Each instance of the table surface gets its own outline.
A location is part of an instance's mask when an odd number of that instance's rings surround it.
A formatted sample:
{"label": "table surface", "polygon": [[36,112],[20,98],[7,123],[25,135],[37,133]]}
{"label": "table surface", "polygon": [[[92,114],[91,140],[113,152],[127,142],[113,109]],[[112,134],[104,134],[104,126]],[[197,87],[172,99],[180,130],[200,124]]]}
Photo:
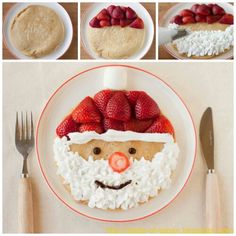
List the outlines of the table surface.
{"label": "table surface", "polygon": [[[149,13],[152,18],[154,25],[154,32],[156,32],[156,7],[155,3],[141,3],[146,9]],[[154,38],[151,46],[149,50],[145,56],[144,55],[143,59],[156,59],[156,36],[154,33]],[[80,49],[80,58],[83,59],[92,59],[90,55],[86,52],[82,44],[82,40],[81,42]],[[81,11],[81,17],[83,14],[88,8],[92,3],[81,3],[80,8],[81,8],[80,13]]]}
{"label": "table surface", "polygon": [[[198,132],[201,115],[208,106],[213,107],[215,142],[215,161],[216,169],[219,179],[222,208],[223,227],[228,231],[232,231],[233,225],[233,108],[233,62],[215,62],[187,63],[161,62],[155,64],[143,62],[144,63],[129,63],[132,65],[143,68],[157,75],[173,87],[186,103],[193,117]],[[32,177],[34,206],[35,231],[39,233],[93,233],[116,232],[165,232],[169,230],[180,232],[199,232],[204,226],[204,205],[206,166],[198,147],[196,162],[191,176],[185,188],[178,197],[166,208],[157,214],[140,221],[127,223],[108,223],[95,221],[76,214],[70,210],[59,201],[55,197],[50,191],[43,178],[38,165],[34,149],[29,158],[29,169]],[[16,150],[14,142],[15,111],[21,111],[32,110],[36,122],[42,109],[49,97],[65,80],[82,71],[91,67],[104,64],[91,62],[87,63],[65,62],[61,63],[25,62],[3,62],[3,69],[3,155],[3,233],[15,233],[17,229],[17,189],[22,163],[22,158]]]}
{"label": "table surface", "polygon": [[[60,59],[77,59],[78,57],[78,6],[77,8],[78,4],[76,3],[60,3],[65,9],[69,15],[71,19],[73,27],[73,38],[71,44],[69,48],[66,52]],[[8,49],[2,41],[3,47],[3,59],[16,59],[14,55],[12,55],[10,51]],[[14,3],[3,3],[3,18],[4,20],[5,16]]]}

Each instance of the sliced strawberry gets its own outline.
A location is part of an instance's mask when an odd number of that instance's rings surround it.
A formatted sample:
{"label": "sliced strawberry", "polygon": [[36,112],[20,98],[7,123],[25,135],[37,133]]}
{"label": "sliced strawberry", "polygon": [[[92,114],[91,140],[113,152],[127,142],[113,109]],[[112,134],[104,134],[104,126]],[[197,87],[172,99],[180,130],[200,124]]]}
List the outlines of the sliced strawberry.
{"label": "sliced strawberry", "polygon": [[111,24],[110,20],[101,20],[100,22],[100,26],[103,27],[111,26]]}
{"label": "sliced strawberry", "polygon": [[96,18],[101,21],[102,20],[110,20],[110,16],[108,11],[106,10],[108,9],[103,9],[97,14]]}
{"label": "sliced strawberry", "polygon": [[142,29],[144,28],[144,24],[142,19],[138,17],[129,25],[129,26],[133,28]]}
{"label": "sliced strawberry", "polygon": [[107,117],[113,119],[122,121],[126,121],[130,120],[131,116],[131,108],[126,97],[125,96],[123,92],[119,91],[115,93],[109,101],[106,108],[106,113]]}
{"label": "sliced strawberry", "polygon": [[152,119],[144,120],[139,120],[133,119],[129,121],[124,123],[124,130],[126,131],[130,130],[128,131],[140,132],[140,133],[144,132],[152,125],[153,121]]}
{"label": "sliced strawberry", "polygon": [[124,129],[123,122],[121,121],[116,120],[107,118],[105,118],[103,122],[104,124],[104,130],[107,131],[109,129],[111,129],[123,131]]}
{"label": "sliced strawberry", "polygon": [[121,27],[125,27],[131,24],[133,21],[132,19],[121,19],[120,21],[120,25]]}
{"label": "sliced strawberry", "polygon": [[79,128],[78,124],[72,119],[71,115],[68,116],[60,123],[56,129],[56,133],[60,138],[64,136],[66,136],[70,133],[74,132],[78,132]]}
{"label": "sliced strawberry", "polygon": [[201,15],[197,14],[195,16],[195,21],[198,22],[206,22],[206,16]]}
{"label": "sliced strawberry", "polygon": [[233,24],[234,20],[234,18],[232,14],[227,14],[223,15],[223,16],[219,21],[219,23],[224,24],[231,24],[229,25]]}
{"label": "sliced strawberry", "polygon": [[117,19],[112,18],[111,21],[111,25],[120,25],[120,21],[121,20]]}
{"label": "sliced strawberry", "polygon": [[95,17],[89,22],[89,25],[94,28],[100,28],[101,27],[100,24],[99,20]]}
{"label": "sliced strawberry", "polygon": [[182,18],[183,24],[188,24],[195,23],[195,18],[192,16],[186,16]]}
{"label": "sliced strawberry", "polygon": [[160,115],[146,131],[146,133],[169,133],[173,135],[174,135],[174,129],[172,125],[168,119],[163,115]]}
{"label": "sliced strawberry", "polygon": [[207,16],[206,19],[207,23],[210,24],[214,23],[218,21],[219,21],[219,19],[223,16],[219,15],[209,15],[211,16]]}
{"label": "sliced strawberry", "polygon": [[86,98],[82,100],[72,113],[72,118],[73,118],[75,122],[80,123],[101,122],[101,115],[92,98],[90,97],[86,97]]}
{"label": "sliced strawberry", "polygon": [[127,7],[125,12],[127,20],[128,19],[133,19],[137,17],[137,16],[136,12],[132,9],[133,8]]}
{"label": "sliced strawberry", "polygon": [[130,166],[130,162],[127,156],[124,154],[120,152],[116,152],[114,153],[109,157],[108,162],[110,166],[113,170],[114,171],[120,173],[124,171]]}
{"label": "sliced strawberry", "polygon": [[225,14],[225,10],[221,7],[219,5],[215,4],[212,8],[212,11],[213,15],[224,15]]}
{"label": "sliced strawberry", "polygon": [[103,128],[101,124],[102,123],[83,123],[85,124],[81,124],[79,128],[80,133],[81,132],[90,131],[94,131],[100,134],[103,133]]}
{"label": "sliced strawberry", "polygon": [[111,6],[107,7],[107,10],[111,17],[113,11],[115,7],[114,5],[109,5]]}
{"label": "sliced strawberry", "polygon": [[192,17],[195,15],[192,11],[188,9],[185,9],[183,10],[178,14],[183,17],[189,16],[193,16]]}
{"label": "sliced strawberry", "polygon": [[128,8],[124,6],[120,6],[123,12],[125,13],[127,9]]}
{"label": "sliced strawberry", "polygon": [[141,120],[155,118],[160,115],[160,110],[156,102],[148,95],[144,92],[141,94],[140,94],[137,100],[135,107],[135,114],[137,119]]}
{"label": "sliced strawberry", "polygon": [[218,4],[216,4],[207,4],[207,5],[210,9],[214,8],[212,7]]}
{"label": "sliced strawberry", "polygon": [[142,93],[146,93],[142,91],[127,91],[125,94],[130,104],[133,106],[135,105],[139,95]]}
{"label": "sliced strawberry", "polygon": [[175,16],[171,19],[170,23],[174,23],[180,25],[182,25],[183,24],[182,17],[183,16],[177,15]]}
{"label": "sliced strawberry", "polygon": [[202,15],[207,16],[211,14],[211,11],[209,7],[205,4],[201,4],[200,7],[199,5],[196,11],[196,14],[198,14]]}
{"label": "sliced strawberry", "polygon": [[196,15],[197,11],[197,10],[200,5],[201,4],[195,4],[191,7],[191,11],[195,13]]}
{"label": "sliced strawberry", "polygon": [[125,17],[124,11],[122,10],[120,6],[117,6],[113,9],[112,14],[112,18],[119,19],[124,19]]}

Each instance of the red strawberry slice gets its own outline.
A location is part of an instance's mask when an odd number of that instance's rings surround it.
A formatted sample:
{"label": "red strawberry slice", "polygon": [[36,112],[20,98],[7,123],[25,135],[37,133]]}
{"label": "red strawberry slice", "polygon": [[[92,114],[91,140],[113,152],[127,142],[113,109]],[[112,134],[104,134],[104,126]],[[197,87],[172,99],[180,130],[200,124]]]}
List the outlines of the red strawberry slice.
{"label": "red strawberry slice", "polygon": [[211,14],[211,11],[209,7],[205,4],[201,4],[200,7],[199,5],[196,11],[196,13],[202,15],[207,16]]}
{"label": "red strawberry slice", "polygon": [[138,17],[129,25],[129,26],[133,28],[142,29],[144,28],[144,24],[142,19]]}
{"label": "red strawberry slice", "polygon": [[73,132],[78,132],[79,128],[78,124],[72,119],[71,115],[68,116],[60,123],[56,129],[56,133],[60,138],[64,136],[68,136],[66,135]]}
{"label": "red strawberry slice", "polygon": [[137,16],[136,12],[132,9],[133,8],[127,7],[125,12],[127,20],[128,19],[133,19],[137,17]]}
{"label": "red strawberry slice", "polygon": [[185,10],[180,11],[179,15],[183,17],[190,16],[194,17],[193,16],[195,15],[192,11],[188,9],[183,9]]}
{"label": "red strawberry slice", "polygon": [[211,16],[207,16],[206,19],[207,23],[210,24],[214,23],[218,21],[219,21],[219,19],[223,16],[219,15],[209,15]]}
{"label": "red strawberry slice", "polygon": [[146,120],[139,120],[133,119],[129,121],[124,123],[124,130],[127,131],[140,132],[140,133],[144,132],[152,125],[153,121],[152,119]]}
{"label": "red strawberry slice", "polygon": [[100,134],[103,133],[103,128],[101,124],[102,123],[83,123],[85,124],[81,124],[79,128],[79,130],[81,133],[87,131],[94,131]]}
{"label": "red strawberry slice", "polygon": [[111,26],[111,24],[110,20],[101,20],[100,22],[100,26],[103,27]]}
{"label": "red strawberry slice", "polygon": [[121,19],[120,21],[120,25],[121,27],[125,27],[131,24],[133,21],[132,19]]}
{"label": "red strawberry slice", "polygon": [[121,121],[111,119],[107,118],[105,118],[104,121],[104,130],[107,131],[109,129],[111,129],[123,131],[124,129],[123,122]]}
{"label": "red strawberry slice", "polygon": [[212,8],[212,11],[213,15],[224,15],[225,14],[225,10],[221,7],[219,5],[215,4]]}
{"label": "red strawberry slice", "polygon": [[101,113],[105,116],[106,116],[106,107],[108,102],[114,94],[115,92],[111,90],[103,90],[94,95],[94,101],[97,107]]}
{"label": "red strawberry slice", "polygon": [[106,110],[107,117],[113,119],[121,121],[128,121],[131,117],[131,108],[126,97],[125,96],[123,92],[119,91],[115,93],[109,101],[107,105]]}
{"label": "red strawberry slice", "polygon": [[141,91],[127,91],[125,94],[130,104],[133,106],[135,105],[139,95],[146,92]]}
{"label": "red strawberry slice", "polygon": [[72,118],[78,123],[85,123],[96,122],[100,122],[101,120],[101,115],[92,98],[90,97],[86,97],[86,98],[82,100],[72,113]]}
{"label": "red strawberry slice", "polygon": [[192,16],[186,16],[182,18],[183,24],[188,24],[195,23],[195,18]]}
{"label": "red strawberry slice", "polygon": [[160,115],[146,131],[146,133],[169,133],[173,135],[174,135],[174,129],[172,125],[168,119],[163,115]]}
{"label": "red strawberry slice", "polygon": [[234,19],[232,14],[227,14],[223,15],[223,16],[219,21],[219,23],[224,24],[230,24],[230,25],[234,23]]}
{"label": "red strawberry slice", "polygon": [[89,23],[90,26],[94,28],[100,28],[101,26],[100,27],[100,22],[95,16]]}
{"label": "red strawberry slice", "polygon": [[207,4],[207,5],[210,9],[214,8],[212,7],[218,4],[216,4]]}
{"label": "red strawberry slice", "polygon": [[116,152],[114,153],[109,157],[108,162],[110,166],[113,170],[114,171],[120,173],[124,171],[130,166],[130,162],[126,155],[120,152]]}
{"label": "red strawberry slice", "polygon": [[203,15],[196,14],[195,19],[196,22],[206,22],[206,16],[201,16]]}
{"label": "red strawberry slice", "polygon": [[101,21],[102,20],[108,20],[109,21],[110,20],[110,16],[108,11],[106,10],[108,9],[103,9],[97,14],[96,18]]}
{"label": "red strawberry slice", "polygon": [[182,17],[183,16],[177,15],[175,16],[171,19],[170,23],[174,23],[180,25],[182,25],[183,24]]}
{"label": "red strawberry slice", "polygon": [[109,5],[111,6],[107,7],[107,10],[111,17],[113,11],[115,7],[114,5]]}
{"label": "red strawberry slice", "polygon": [[123,12],[125,13],[127,8],[128,7],[122,6],[120,6]]}
{"label": "red strawberry slice", "polygon": [[191,7],[191,11],[195,13],[196,15],[197,11],[197,10],[200,5],[201,4],[195,4]]}
{"label": "red strawberry slice", "polygon": [[113,10],[111,16],[113,17],[111,18],[120,19],[124,19],[125,17],[124,11],[122,10],[120,6],[116,6]]}
{"label": "red strawberry slice", "polygon": [[112,18],[111,21],[111,25],[120,25],[120,21],[121,20],[117,19]]}
{"label": "red strawberry slice", "polygon": [[160,115],[160,110],[156,102],[148,95],[144,92],[141,94],[140,94],[137,100],[135,107],[135,114],[137,119],[141,120],[155,118]]}

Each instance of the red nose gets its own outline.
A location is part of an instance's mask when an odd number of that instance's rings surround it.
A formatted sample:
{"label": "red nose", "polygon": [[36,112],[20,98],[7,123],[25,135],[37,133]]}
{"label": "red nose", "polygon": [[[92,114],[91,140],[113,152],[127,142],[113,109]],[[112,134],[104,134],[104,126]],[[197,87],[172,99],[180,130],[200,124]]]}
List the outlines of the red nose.
{"label": "red nose", "polygon": [[127,156],[124,154],[120,152],[116,152],[114,153],[109,157],[108,161],[110,166],[113,170],[114,171],[119,173],[124,171],[130,166],[130,162]]}

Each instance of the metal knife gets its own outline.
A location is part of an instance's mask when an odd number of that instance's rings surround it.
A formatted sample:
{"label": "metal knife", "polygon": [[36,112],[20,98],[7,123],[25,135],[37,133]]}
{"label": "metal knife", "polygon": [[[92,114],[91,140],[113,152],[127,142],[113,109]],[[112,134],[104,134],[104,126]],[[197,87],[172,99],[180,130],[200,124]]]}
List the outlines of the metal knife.
{"label": "metal knife", "polygon": [[207,231],[212,232],[219,232],[222,226],[221,223],[221,219],[219,190],[217,176],[214,167],[214,138],[213,123],[212,110],[209,106],[203,114],[200,124],[200,140],[202,152],[207,164],[208,172],[207,170],[206,183],[206,223]]}

